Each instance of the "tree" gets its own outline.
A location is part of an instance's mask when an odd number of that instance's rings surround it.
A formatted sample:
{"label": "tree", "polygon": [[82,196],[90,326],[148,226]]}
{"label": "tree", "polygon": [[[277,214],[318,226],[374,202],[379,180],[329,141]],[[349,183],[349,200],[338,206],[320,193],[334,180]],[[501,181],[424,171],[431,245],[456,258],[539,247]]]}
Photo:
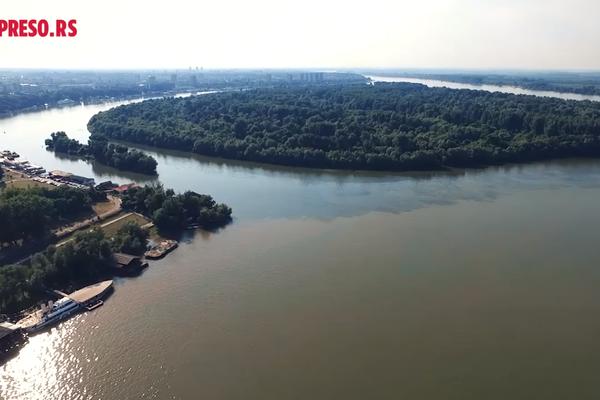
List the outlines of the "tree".
{"label": "tree", "polygon": [[89,139],[87,145],[82,144],[74,139],[69,139],[65,132],[54,132],[49,139],[46,139],[45,143],[48,150],[74,155],[85,158],[91,158],[103,164],[120,169],[125,170],[148,174],[156,174],[157,161],[154,158],[140,151],[133,149],[129,149],[123,145],[109,143],[107,138],[100,134],[92,134]]}
{"label": "tree", "polygon": [[161,185],[130,188],[122,196],[122,205],[124,209],[139,212],[151,217],[158,228],[163,231],[171,231],[181,229],[190,224],[197,224],[207,228],[212,228],[225,225],[230,221],[232,212],[231,208],[223,204],[217,204],[211,196],[188,191],[182,194],[176,194],[172,189],[166,189]]}
{"label": "tree", "polygon": [[122,227],[121,227],[113,238],[112,243],[112,247],[115,251],[120,252],[137,255],[141,255],[145,251],[147,246],[148,232],[140,227],[139,225],[133,222],[129,222]]}

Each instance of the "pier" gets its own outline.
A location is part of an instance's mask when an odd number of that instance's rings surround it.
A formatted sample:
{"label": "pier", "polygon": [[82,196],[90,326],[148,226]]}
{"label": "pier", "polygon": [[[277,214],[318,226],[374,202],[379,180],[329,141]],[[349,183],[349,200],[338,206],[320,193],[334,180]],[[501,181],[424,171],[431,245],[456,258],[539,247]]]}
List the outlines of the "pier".
{"label": "pier", "polygon": [[[66,296],[79,304],[89,310],[96,308],[103,304],[102,299],[113,287],[113,280],[106,280],[80,289]],[[61,293],[56,291],[54,292]]]}

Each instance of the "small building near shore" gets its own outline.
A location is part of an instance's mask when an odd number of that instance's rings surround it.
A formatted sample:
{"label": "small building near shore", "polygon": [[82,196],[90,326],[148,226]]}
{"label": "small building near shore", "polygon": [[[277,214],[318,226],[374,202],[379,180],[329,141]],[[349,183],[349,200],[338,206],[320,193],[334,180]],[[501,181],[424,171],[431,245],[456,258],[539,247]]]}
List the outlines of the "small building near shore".
{"label": "small building near shore", "polygon": [[149,265],[147,263],[143,262],[141,258],[136,256],[123,253],[114,253],[113,257],[114,261],[114,267],[117,272],[126,275],[137,273]]}
{"label": "small building near shore", "polygon": [[139,187],[140,186],[134,183],[127,183],[129,184],[124,184],[116,187],[113,189],[115,192],[120,194],[125,192],[133,188]]}
{"label": "small building near shore", "polygon": [[89,178],[77,175],[72,175],[67,179],[71,182],[82,185],[87,186],[94,186],[95,182],[94,178]]}
{"label": "small building near shore", "polygon": [[100,182],[95,188],[98,190],[103,191],[109,191],[114,189],[114,188],[118,186],[111,181]]}
{"label": "small building near shore", "polygon": [[67,172],[59,170],[52,170],[54,171],[50,171],[50,176],[54,178],[66,179],[72,176],[72,173]]}
{"label": "small building near shore", "polygon": [[54,170],[49,173],[51,178],[73,183],[85,186],[92,186],[95,184],[95,180],[93,178],[89,178],[77,175],[67,172],[59,170]]}

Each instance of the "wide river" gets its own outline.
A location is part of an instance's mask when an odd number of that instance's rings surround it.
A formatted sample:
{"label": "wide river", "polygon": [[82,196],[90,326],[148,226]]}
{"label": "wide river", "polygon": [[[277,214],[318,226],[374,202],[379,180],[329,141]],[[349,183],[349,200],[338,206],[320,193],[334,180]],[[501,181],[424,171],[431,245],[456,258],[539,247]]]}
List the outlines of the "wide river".
{"label": "wide river", "polygon": [[393,82],[402,82],[422,84],[431,87],[442,87],[456,89],[481,90],[492,92],[499,92],[523,95],[531,95],[543,97],[553,97],[568,100],[581,100],[600,101],[600,95],[588,95],[582,94],[561,92],[537,90],[526,89],[521,87],[505,85],[481,84],[476,84],[464,83],[432,79],[428,79],[408,77],[399,77],[379,76],[373,75],[368,77],[374,81]]}
{"label": "wide river", "polygon": [[[159,181],[179,191],[187,189],[208,193],[234,207],[235,221],[217,233],[197,232],[184,240],[179,249],[161,261],[153,262],[139,278],[117,280],[115,293],[98,310],[80,315],[43,334],[32,337],[18,355],[0,367],[0,399],[392,399],[437,400],[598,399],[600,362],[600,161],[575,160],[442,173],[402,174],[339,172],[294,169],[219,160],[178,152],[144,149],[158,159]],[[0,147],[15,150],[31,162],[104,180],[142,182],[148,179],[80,161],[56,157],[44,149],[43,141],[52,131],[61,130],[81,140],[87,139],[86,123],[93,114],[119,103],[41,111],[0,120]]]}

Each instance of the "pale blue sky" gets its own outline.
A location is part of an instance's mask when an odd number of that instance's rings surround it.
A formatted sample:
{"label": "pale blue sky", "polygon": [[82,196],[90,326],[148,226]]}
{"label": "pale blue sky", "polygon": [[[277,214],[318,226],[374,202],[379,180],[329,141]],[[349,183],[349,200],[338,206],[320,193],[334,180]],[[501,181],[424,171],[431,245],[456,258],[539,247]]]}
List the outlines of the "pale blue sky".
{"label": "pale blue sky", "polygon": [[547,69],[600,69],[600,0],[452,0],[390,1],[386,0],[352,1],[305,0],[301,1],[273,0],[152,1],[130,0],[104,0],[100,2],[61,0],[3,1],[1,18],[77,18],[79,33],[76,38],[0,38],[0,67],[139,68],[184,68],[197,65],[207,68],[315,67],[322,68],[359,67],[487,68]]}

